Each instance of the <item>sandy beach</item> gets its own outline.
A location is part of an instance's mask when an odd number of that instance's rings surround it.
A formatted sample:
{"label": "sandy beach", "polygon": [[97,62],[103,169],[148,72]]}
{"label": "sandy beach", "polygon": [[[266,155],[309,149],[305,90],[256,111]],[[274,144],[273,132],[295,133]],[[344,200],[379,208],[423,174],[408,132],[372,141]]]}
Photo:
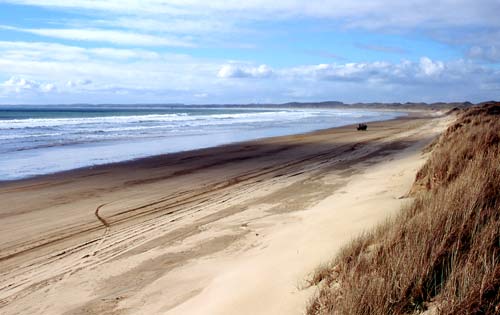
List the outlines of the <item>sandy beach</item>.
{"label": "sandy beach", "polygon": [[420,117],[415,113],[409,117],[369,124],[368,131],[359,133],[352,125],[305,134],[272,138],[83,169],[17,181],[0,183],[0,314],[302,314],[315,289],[307,287],[307,279],[317,266],[326,261],[343,245],[355,236],[397,212],[408,199],[406,195],[419,168],[427,157],[421,150],[446,128],[450,118],[436,116]]}

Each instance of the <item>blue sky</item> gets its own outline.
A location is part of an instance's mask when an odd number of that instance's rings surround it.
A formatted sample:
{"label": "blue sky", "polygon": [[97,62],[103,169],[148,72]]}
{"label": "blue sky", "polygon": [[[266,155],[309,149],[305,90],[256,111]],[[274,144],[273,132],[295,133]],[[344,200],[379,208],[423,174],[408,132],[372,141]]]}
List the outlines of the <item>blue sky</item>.
{"label": "blue sky", "polygon": [[377,0],[353,1],[325,0],[321,1],[285,0],[277,2],[261,0],[233,1],[211,0],[100,0],[0,0],[0,104],[85,103],[265,103],[273,102],[337,100],[347,102],[470,101],[476,102],[500,98],[500,1],[428,0],[415,1]]}

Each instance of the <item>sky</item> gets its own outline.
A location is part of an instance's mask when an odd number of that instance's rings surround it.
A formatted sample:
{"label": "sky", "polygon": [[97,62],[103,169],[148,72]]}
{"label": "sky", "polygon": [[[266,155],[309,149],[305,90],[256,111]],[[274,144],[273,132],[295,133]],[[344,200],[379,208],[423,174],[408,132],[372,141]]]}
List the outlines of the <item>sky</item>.
{"label": "sky", "polygon": [[335,0],[247,0],[243,1],[199,0],[0,0],[0,104],[158,103],[212,104],[305,102],[330,100],[348,102],[409,102],[465,101],[478,102],[500,98],[500,0],[373,0],[357,1]]}

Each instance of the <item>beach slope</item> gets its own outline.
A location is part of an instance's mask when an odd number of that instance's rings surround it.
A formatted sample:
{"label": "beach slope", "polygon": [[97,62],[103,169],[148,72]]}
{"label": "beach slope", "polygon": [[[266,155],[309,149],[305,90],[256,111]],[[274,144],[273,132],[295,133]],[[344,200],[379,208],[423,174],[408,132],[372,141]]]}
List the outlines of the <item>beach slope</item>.
{"label": "beach slope", "polygon": [[421,151],[449,124],[450,117],[409,117],[369,124],[368,131],[357,131],[354,125],[299,135],[273,138],[96,167],[0,184],[0,240],[0,313],[8,314],[301,314],[315,289],[307,286],[307,282],[314,267],[330,258],[349,239],[393,214],[408,200],[406,196],[418,170],[427,158]]}

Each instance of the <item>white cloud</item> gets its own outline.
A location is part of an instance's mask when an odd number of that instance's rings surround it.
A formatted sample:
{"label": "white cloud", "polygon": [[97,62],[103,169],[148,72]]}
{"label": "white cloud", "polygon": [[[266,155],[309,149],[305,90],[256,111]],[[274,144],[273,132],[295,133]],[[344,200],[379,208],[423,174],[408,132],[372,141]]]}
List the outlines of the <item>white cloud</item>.
{"label": "white cloud", "polygon": [[84,10],[112,12],[131,15],[150,15],[191,16],[213,16],[217,15],[234,16],[238,19],[245,18],[253,20],[258,19],[303,17],[347,19],[351,25],[370,28],[379,27],[404,26],[408,27],[422,24],[433,25],[467,26],[474,25],[499,26],[500,22],[497,18],[497,14],[500,10],[500,3],[495,0],[446,0],[436,1],[432,0],[410,1],[388,0],[349,1],[341,0],[318,1],[296,0],[284,0],[280,1],[256,0],[238,1],[216,0],[208,1],[200,0],[53,0],[8,0],[6,2],[47,7],[86,9]]}
{"label": "white cloud", "polygon": [[40,84],[40,90],[46,93],[52,92],[57,90],[55,84],[51,83]]}
{"label": "white cloud", "polygon": [[434,62],[430,59],[426,57],[422,57],[420,60],[420,68],[424,75],[429,76],[436,76],[440,74],[444,71],[444,63],[439,61]]}
{"label": "white cloud", "polygon": [[[500,39],[500,20],[497,16],[500,11],[500,1],[496,0],[422,0],[418,1],[378,0],[356,1],[334,0],[319,1],[293,0],[272,1],[264,0],[231,1],[223,0],[59,0],[8,0],[4,2],[73,11],[83,9],[88,18],[77,20],[67,20],[63,22],[68,27],[56,28],[26,28],[17,30],[55,38],[83,41],[103,42],[131,46],[161,46],[182,47],[231,45],[231,47],[254,47],[256,44],[242,42],[247,37],[231,35],[252,33],[259,21],[277,21],[310,18],[333,23],[335,28],[361,28],[369,30],[400,33],[415,29],[442,42],[451,42],[458,47],[465,45],[481,47],[482,53],[478,53],[475,47],[467,56],[498,63],[498,47],[495,43]],[[401,48],[381,45],[364,45],[365,49],[397,53],[405,50]],[[273,29],[257,29],[258,36]]]}
{"label": "white cloud", "polygon": [[96,25],[119,27],[140,30],[146,32],[154,32],[184,34],[190,35],[195,34],[209,34],[218,33],[235,32],[239,30],[232,19],[220,19],[208,17],[197,18],[195,19],[177,18],[173,17],[168,19],[164,19],[157,17],[130,17],[126,16],[113,19],[99,20],[95,21]]}
{"label": "white cloud", "polygon": [[9,79],[0,84],[0,92],[3,96],[2,102],[9,102],[6,92],[25,103],[98,102],[190,102],[196,103],[211,102],[239,102],[269,100],[277,102],[295,100],[319,100],[330,99],[346,101],[368,101],[421,100],[426,97],[430,100],[468,99],[475,101],[499,97],[500,71],[463,60],[445,62],[424,57],[417,61],[340,63],[310,64],[281,68],[235,61],[223,62],[172,54],[162,54],[147,50],[100,48],[85,48],[56,44],[0,41],[0,64],[1,74]]}
{"label": "white cloud", "polygon": [[[380,62],[321,64],[279,68],[271,68],[265,65],[255,65],[234,62],[223,64],[185,57],[179,58],[141,59],[129,64],[103,57],[98,58],[89,50],[76,51],[81,55],[81,61],[77,62],[57,58],[47,59],[34,59],[20,48],[15,47],[19,54],[14,57],[0,45],[0,69],[13,77],[0,84],[0,93],[3,97],[1,102],[9,102],[6,94],[14,96],[21,102],[59,103],[64,102],[172,102],[205,103],[210,95],[210,102],[221,103],[247,102],[265,100],[274,102],[323,100],[327,99],[351,102],[360,101],[383,101],[414,100],[418,101],[463,100],[479,101],[494,98],[499,94],[500,71],[465,61],[444,62],[423,57],[418,62],[404,61],[398,63]],[[73,51],[72,47],[60,46],[63,51]],[[46,77],[50,72],[50,82]],[[24,50],[30,50],[29,44]],[[217,76],[222,80],[213,80]]]}
{"label": "white cloud", "polygon": [[98,48],[88,49],[87,51],[97,57],[101,57],[113,59],[123,59],[127,60],[134,59],[148,59],[152,60],[161,58],[157,52],[144,50],[130,49],[119,49],[106,47],[104,48]]}
{"label": "white cloud", "polygon": [[[103,48],[83,48],[59,44],[0,41],[0,76],[22,78],[26,81],[15,82],[11,80],[2,86],[4,93],[8,87],[9,92],[22,91],[24,86],[39,86],[43,87],[40,92],[46,91],[51,92],[56,86],[58,92],[83,93],[71,102],[79,102],[79,98],[86,98],[88,93],[93,92],[103,95],[112,91],[126,91],[139,93],[163,91],[182,90],[189,91],[190,97],[199,91],[191,89],[197,87],[210,88],[213,75],[221,65],[193,58],[186,55],[162,53],[162,54],[146,50]],[[46,82],[48,79],[54,86],[42,86],[40,82]]]}
{"label": "white cloud", "polygon": [[99,47],[93,48],[86,48],[47,42],[33,42],[11,41],[0,41],[0,52],[3,58],[26,60],[27,59],[34,60],[45,60],[70,61],[74,62],[87,61],[91,59],[103,59],[116,61],[147,60],[159,60],[167,58],[184,59],[188,56],[176,54],[159,53],[151,50],[122,48]]}
{"label": "white cloud", "polygon": [[229,64],[222,66],[218,72],[217,76],[220,78],[267,78],[273,75],[273,70],[266,65],[261,65],[257,67]]}
{"label": "white cloud", "polygon": [[17,4],[59,8],[77,9],[81,9],[94,11],[97,10],[110,12],[131,13],[179,14],[184,13],[184,11],[168,4],[168,1],[154,0],[144,0],[140,1],[136,0],[39,0],[6,0],[6,2]]}
{"label": "white cloud", "polygon": [[177,38],[165,36],[160,36],[123,31],[98,29],[67,29],[61,28],[57,29],[45,28],[34,29],[30,28],[22,28],[0,25],[0,28],[22,32],[30,33],[43,36],[69,40],[103,42],[111,43],[120,45],[141,46],[163,46],[186,47],[194,47],[195,45],[189,41]]}
{"label": "white cloud", "polygon": [[500,62],[500,44],[499,46],[493,45],[484,47],[477,46],[473,46],[469,49],[468,56],[472,58],[485,60],[489,62]]}
{"label": "white cloud", "polygon": [[87,79],[77,79],[75,80],[70,80],[66,82],[66,86],[70,88],[72,88],[86,86],[90,85],[92,82],[91,80]]}
{"label": "white cloud", "polygon": [[41,83],[37,81],[19,77],[14,76],[2,83],[0,83],[0,88],[7,92],[21,93],[26,92],[42,92],[47,93],[56,91],[56,86],[52,83]]}
{"label": "white cloud", "polygon": [[[287,81],[287,84],[300,86],[304,82],[331,82],[331,84],[350,84],[362,90],[366,85],[377,86],[382,89],[389,87],[441,86],[445,91],[455,86],[460,86],[464,84],[470,84],[469,89],[480,89],[480,85],[474,86],[477,82],[493,82],[500,79],[500,71],[462,60],[446,62],[431,59],[423,56],[418,62],[414,62],[406,60],[399,63],[379,62],[318,64],[276,69],[262,68],[267,70],[261,73],[272,72],[273,84]],[[217,75],[219,78],[232,79],[236,82],[246,78],[266,78],[268,75],[260,75],[259,67],[253,67],[230,64],[221,67]],[[312,90],[307,93],[301,90],[300,95],[314,94]],[[353,93],[358,93],[354,89]]]}

